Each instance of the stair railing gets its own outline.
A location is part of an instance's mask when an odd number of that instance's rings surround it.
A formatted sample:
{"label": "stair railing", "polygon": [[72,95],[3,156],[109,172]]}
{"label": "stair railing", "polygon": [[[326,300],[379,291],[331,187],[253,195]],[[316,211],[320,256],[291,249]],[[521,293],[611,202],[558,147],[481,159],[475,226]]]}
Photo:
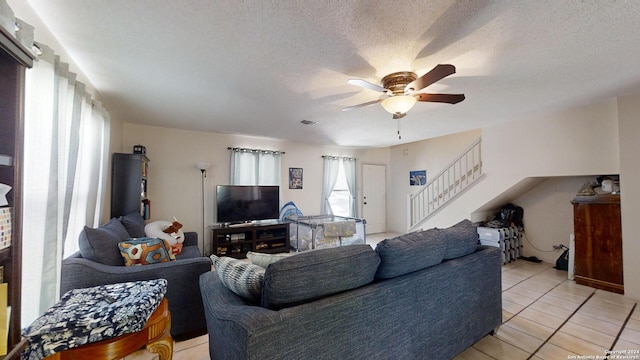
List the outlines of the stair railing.
{"label": "stair railing", "polygon": [[407,208],[408,229],[411,230],[434,214],[444,206],[481,178],[482,174],[481,143],[481,138],[478,138],[475,142],[464,151],[442,171],[430,181],[417,193],[408,195]]}

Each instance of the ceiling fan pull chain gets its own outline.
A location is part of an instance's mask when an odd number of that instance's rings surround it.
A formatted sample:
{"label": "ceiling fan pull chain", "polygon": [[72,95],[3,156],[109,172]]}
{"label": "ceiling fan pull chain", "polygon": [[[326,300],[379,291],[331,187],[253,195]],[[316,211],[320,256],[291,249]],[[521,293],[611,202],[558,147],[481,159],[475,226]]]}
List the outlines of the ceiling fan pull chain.
{"label": "ceiling fan pull chain", "polygon": [[401,134],[400,119],[398,119],[397,122],[397,129],[398,139],[401,140]]}

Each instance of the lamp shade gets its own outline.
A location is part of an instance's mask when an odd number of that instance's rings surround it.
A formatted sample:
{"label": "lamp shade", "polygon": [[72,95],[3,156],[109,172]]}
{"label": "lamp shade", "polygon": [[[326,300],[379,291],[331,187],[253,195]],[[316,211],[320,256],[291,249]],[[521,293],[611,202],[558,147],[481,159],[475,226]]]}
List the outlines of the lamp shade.
{"label": "lamp shade", "polygon": [[416,98],[410,95],[397,95],[384,99],[381,104],[385,110],[392,114],[404,114],[410,110],[414,106],[417,101]]}
{"label": "lamp shade", "polygon": [[196,162],[196,166],[199,170],[203,171],[207,169],[210,165],[209,163],[203,162],[198,162],[197,164]]}

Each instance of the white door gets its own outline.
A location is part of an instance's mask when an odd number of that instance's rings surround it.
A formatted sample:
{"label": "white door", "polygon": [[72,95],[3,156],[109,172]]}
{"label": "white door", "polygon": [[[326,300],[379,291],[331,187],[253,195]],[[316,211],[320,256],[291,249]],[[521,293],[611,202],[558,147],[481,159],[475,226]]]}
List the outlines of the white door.
{"label": "white door", "polygon": [[366,221],[366,234],[386,232],[386,167],[382,165],[363,164],[363,217]]}

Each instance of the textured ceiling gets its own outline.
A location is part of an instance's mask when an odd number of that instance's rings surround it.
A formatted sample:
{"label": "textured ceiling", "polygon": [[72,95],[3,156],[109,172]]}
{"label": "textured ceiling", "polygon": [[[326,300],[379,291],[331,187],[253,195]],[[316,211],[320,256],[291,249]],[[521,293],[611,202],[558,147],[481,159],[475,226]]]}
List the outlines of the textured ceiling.
{"label": "textured ceiling", "polygon": [[[284,0],[280,1],[244,0],[207,1],[203,0],[26,0],[98,90],[111,116],[126,122],[194,130],[244,134],[311,143],[357,147],[389,146],[525,118],[567,107],[580,105],[635,90],[640,82],[640,40],[639,31],[640,1],[456,1]],[[375,83],[391,72],[411,70],[420,76],[442,62],[455,65],[458,72],[425,89],[429,92],[465,93],[466,100],[456,105],[419,103],[399,123],[378,104],[342,113],[341,108],[377,99],[380,93],[346,84],[349,78],[360,78]],[[301,120],[318,121],[314,126],[301,125]],[[398,124],[403,138],[397,139]]]}

